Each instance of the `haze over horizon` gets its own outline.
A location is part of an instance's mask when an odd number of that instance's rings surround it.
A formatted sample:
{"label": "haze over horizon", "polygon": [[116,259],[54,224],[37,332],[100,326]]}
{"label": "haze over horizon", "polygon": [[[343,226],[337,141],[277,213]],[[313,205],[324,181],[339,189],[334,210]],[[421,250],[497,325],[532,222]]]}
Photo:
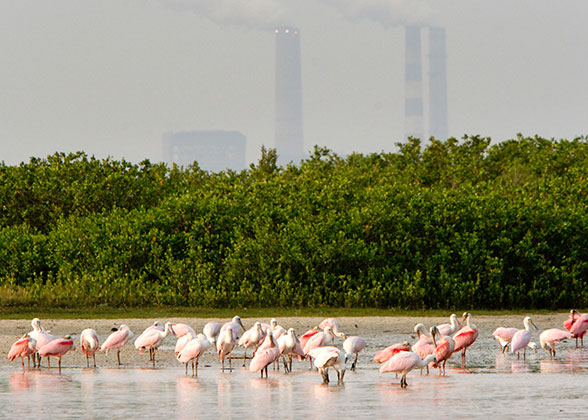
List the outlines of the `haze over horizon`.
{"label": "haze over horizon", "polygon": [[543,0],[492,1],[448,0],[444,2],[400,0],[256,0],[248,2],[233,0],[68,0],[3,0],[0,5],[0,47],[5,58],[0,69],[0,138],[4,147],[0,161],[13,164],[54,153],[80,151],[99,157],[124,158],[136,163],[146,158],[154,162],[162,161],[162,133],[187,130],[237,130],[247,136],[247,162],[258,161],[261,146],[274,147],[275,41],[271,28],[280,22],[301,28],[304,148],[307,153],[315,145],[325,146],[340,154],[394,151],[396,142],[404,141],[404,41],[403,23],[419,23],[444,26],[447,34],[447,54],[449,133],[455,137],[478,134],[491,137],[496,143],[519,134],[570,139],[587,134],[588,100],[588,48],[588,2],[573,0],[562,4]]}

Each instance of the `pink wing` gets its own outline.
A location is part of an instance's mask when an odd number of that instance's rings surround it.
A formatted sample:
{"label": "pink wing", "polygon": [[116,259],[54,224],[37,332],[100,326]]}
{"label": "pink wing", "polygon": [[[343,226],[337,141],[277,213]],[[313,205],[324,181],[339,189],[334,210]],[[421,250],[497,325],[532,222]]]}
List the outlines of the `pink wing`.
{"label": "pink wing", "polygon": [[412,352],[399,352],[386,362],[380,367],[380,373],[389,372],[401,372],[407,370],[411,370],[418,363],[419,357],[416,353]]}
{"label": "pink wing", "polygon": [[558,329],[549,329],[542,332],[540,336],[540,342],[553,343],[567,339],[571,339],[572,335],[570,332]]}
{"label": "pink wing", "polygon": [[517,351],[526,347],[530,340],[530,332],[529,332],[525,330],[520,330],[515,333],[515,334],[512,339],[511,346],[511,350],[513,353]]}
{"label": "pink wing", "polygon": [[374,357],[374,361],[381,363],[386,362],[396,354],[402,351],[406,352],[410,351],[410,347],[402,343],[396,343],[382,350],[378,351]]}
{"label": "pink wing", "polygon": [[478,336],[478,330],[476,329],[470,328],[466,326],[457,332],[453,338],[455,345],[454,352],[461,350],[468,347],[474,343]]}
{"label": "pink wing", "polygon": [[512,339],[514,335],[518,330],[517,328],[498,327],[495,331],[494,330],[493,336],[502,338],[505,342],[506,341],[510,342]]}
{"label": "pink wing", "polygon": [[364,349],[366,345],[366,341],[361,337],[355,336],[351,336],[353,337],[348,337],[343,344],[343,347],[347,353],[357,353]]}
{"label": "pink wing", "polygon": [[255,355],[250,364],[249,369],[252,372],[257,372],[264,368],[278,359],[279,355],[279,349],[276,347],[272,347],[262,350],[258,350]]}
{"label": "pink wing", "polygon": [[432,339],[425,336],[421,336],[423,337],[415,343],[412,347],[412,351],[416,353],[419,357],[423,358],[430,354],[434,352],[435,348]]}
{"label": "pink wing", "polygon": [[100,350],[105,350],[107,351],[112,348],[119,348],[126,344],[128,337],[128,331],[125,329],[119,330],[112,333],[105,341],[100,348]]}
{"label": "pink wing", "polygon": [[39,355],[43,357],[46,356],[62,356],[74,346],[73,341],[67,339],[59,338],[54,340],[42,347],[39,351]]}
{"label": "pink wing", "polygon": [[199,356],[203,349],[202,344],[199,339],[191,340],[177,356],[178,361],[182,363],[186,363],[191,360]]}
{"label": "pink wing", "polygon": [[7,357],[12,361],[17,357],[26,357],[34,352],[29,348],[29,342],[30,342],[28,337],[21,339],[14,343],[12,345],[9,352]]}
{"label": "pink wing", "polygon": [[583,314],[578,317],[577,317],[570,330],[571,333],[576,336],[581,337],[585,334],[588,329],[588,316],[585,314]]}
{"label": "pink wing", "polygon": [[304,333],[300,338],[300,344],[303,349],[310,338],[318,333],[318,330],[312,329]]}
{"label": "pink wing", "polygon": [[304,348],[303,349],[305,354],[308,354],[309,351],[315,348],[324,346],[330,343],[327,336],[329,334],[322,332],[321,332],[312,336],[307,342]]}
{"label": "pink wing", "polygon": [[338,322],[335,318],[326,318],[328,319],[324,319],[319,325],[319,329],[323,330],[328,326],[335,330],[335,331],[341,328]]}
{"label": "pink wing", "polygon": [[563,325],[566,330],[570,331],[572,326],[574,322],[574,317],[573,319],[571,314],[568,319],[563,322]]}
{"label": "pink wing", "polygon": [[188,333],[191,333],[193,337],[196,337],[196,334],[192,327],[186,324],[178,323],[176,324],[172,324],[173,329],[177,337],[182,337]]}
{"label": "pink wing", "polygon": [[330,346],[320,347],[310,350],[308,354],[310,356],[314,359],[315,366],[319,367],[323,367],[330,359],[335,358],[339,358],[340,354],[338,349],[334,347]]}

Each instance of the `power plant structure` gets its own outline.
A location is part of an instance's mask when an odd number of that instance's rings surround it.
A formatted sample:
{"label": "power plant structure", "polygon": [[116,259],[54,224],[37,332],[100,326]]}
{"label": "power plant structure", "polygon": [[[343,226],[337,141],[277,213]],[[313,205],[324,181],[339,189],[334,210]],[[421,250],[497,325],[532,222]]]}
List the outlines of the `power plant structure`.
{"label": "power plant structure", "polygon": [[[428,33],[428,99],[428,136],[445,141],[449,136],[448,122],[447,99],[446,43],[445,28],[427,27]],[[414,137],[425,141],[425,126],[423,92],[423,80],[422,71],[423,67],[422,40],[421,33],[424,27],[418,26],[405,26],[405,137]]]}
{"label": "power plant structure", "polygon": [[276,40],[275,73],[275,141],[278,157],[278,164],[282,165],[292,162],[297,165],[304,157],[303,146],[302,99],[300,32],[297,28],[285,26],[274,29]]}

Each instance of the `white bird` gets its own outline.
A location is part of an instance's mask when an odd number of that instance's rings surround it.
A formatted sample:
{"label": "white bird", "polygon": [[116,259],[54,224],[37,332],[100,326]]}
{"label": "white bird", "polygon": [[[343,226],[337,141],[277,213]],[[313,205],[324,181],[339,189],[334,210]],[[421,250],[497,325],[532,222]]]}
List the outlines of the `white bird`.
{"label": "white bird", "polygon": [[206,324],[203,328],[203,332],[204,334],[212,344],[216,352],[216,342],[221,330],[221,324],[217,322],[211,321]]}
{"label": "white bird", "polygon": [[[177,356],[177,360],[181,363],[186,364],[186,373],[187,375],[188,363],[192,360],[192,368],[193,376],[197,376],[197,370],[199,361],[199,357],[207,350],[212,347],[212,344],[204,334],[198,334],[197,336],[189,341]],[[184,337],[189,336],[191,339],[192,337],[191,333],[187,333]]]}
{"label": "white bird", "polygon": [[355,336],[351,336],[346,338],[343,344],[343,347],[346,353],[355,355],[355,357],[350,370],[354,371],[356,366],[359,352],[364,349],[366,345],[366,341],[361,337]]}
{"label": "white bird", "polygon": [[452,314],[450,317],[450,323],[448,324],[441,324],[436,327],[439,332],[441,336],[450,336],[457,332],[461,327],[461,324],[458,319],[456,314]]}
{"label": "white bird", "polygon": [[244,332],[246,329],[243,324],[241,318],[238,316],[234,316],[231,321],[226,323],[222,325],[221,329],[221,333],[225,331],[227,329],[231,329],[233,332],[234,337],[238,340]]}
{"label": "white bird", "polygon": [[315,348],[309,351],[308,355],[312,357],[314,365],[316,366],[320,373],[325,384],[329,383],[328,369],[332,367],[337,371],[338,383],[342,385],[346,369],[346,363],[348,356],[341,350],[332,346],[324,346]]}
{"label": "white bird", "polygon": [[152,359],[153,367],[155,367],[155,353],[158,348],[169,334],[176,335],[173,329],[173,325],[170,321],[165,324],[165,330],[161,331],[157,329],[154,329],[144,334],[137,338],[135,342],[135,348],[140,349],[140,353],[143,354],[146,349],[150,350],[150,353],[152,353]]}
{"label": "white bird", "polygon": [[229,369],[232,369],[231,362],[231,354],[237,342],[236,338],[232,329],[231,328],[227,328],[219,334],[216,347],[218,356],[221,361],[221,368],[224,373],[225,368],[224,363],[226,355],[229,359]]}

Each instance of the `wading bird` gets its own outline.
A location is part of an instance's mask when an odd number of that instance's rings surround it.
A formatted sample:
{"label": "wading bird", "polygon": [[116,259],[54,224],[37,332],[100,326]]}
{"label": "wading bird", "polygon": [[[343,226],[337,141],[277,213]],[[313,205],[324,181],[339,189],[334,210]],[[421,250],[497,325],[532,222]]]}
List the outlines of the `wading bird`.
{"label": "wading bird", "polygon": [[406,341],[401,343],[396,343],[389,346],[382,350],[378,351],[374,357],[374,361],[378,363],[384,363],[392,357],[397,353],[403,351],[411,351],[409,342]]}
{"label": "wading bird", "polygon": [[462,320],[462,324],[466,324],[452,337],[455,343],[454,353],[455,352],[461,351],[461,357],[462,367],[465,367],[466,353],[467,349],[475,342],[478,336],[479,332],[476,326],[470,322],[472,317],[470,313],[464,312]]}
{"label": "wading bird", "polygon": [[344,352],[337,348],[332,346],[323,346],[325,347],[320,347],[310,350],[309,354],[322,377],[324,385],[329,383],[328,369],[332,367],[337,371],[338,383],[342,385],[346,369],[346,362],[348,358],[353,356],[351,355],[346,355]]}
{"label": "wading bird", "polygon": [[7,356],[8,359],[12,362],[16,357],[20,357],[23,371],[25,370],[24,363],[25,356],[28,360],[29,367],[30,369],[30,360],[29,356],[34,355],[37,350],[36,347],[36,343],[35,339],[29,336],[29,334],[24,334],[21,338],[14,343],[12,345]]}
{"label": "wading bird", "polygon": [[511,345],[511,349],[512,353],[517,353],[517,358],[521,357],[520,356],[519,351],[523,348],[524,354],[524,358],[526,358],[526,348],[530,341],[531,335],[531,325],[538,331],[538,328],[529,316],[524,318],[523,323],[525,328],[516,332],[512,339]]}
{"label": "wading bird", "polygon": [[262,379],[265,371],[265,377],[268,378],[268,366],[278,360],[280,355],[280,351],[270,331],[266,336],[263,345],[259,347],[251,361],[249,368],[250,372],[261,372]]}
{"label": "wading bird", "polygon": [[135,336],[130,329],[126,324],[121,324],[119,328],[114,330],[109,336],[103,343],[100,348],[101,351],[106,351],[107,356],[110,349],[116,349],[117,353],[117,363],[120,367],[121,363],[120,358],[120,351],[123,346],[130,340]]}
{"label": "wading bird", "polygon": [[[439,368],[439,373],[445,375],[445,366],[447,361],[453,353],[455,347],[455,343],[451,337],[441,335],[437,327],[432,327],[430,330],[433,342],[435,349],[433,353],[435,357],[435,361],[432,366]],[[436,338],[439,337],[439,340]]]}
{"label": "wading bird", "polygon": [[87,362],[87,367],[89,367],[89,357],[93,357],[93,364],[96,368],[96,363],[95,354],[99,347],[99,338],[95,330],[89,328],[83,330],[80,335],[80,347],[83,353],[85,354]]}
{"label": "wading bird", "polygon": [[[197,370],[200,356],[207,350],[211,348],[212,344],[204,334],[197,334],[199,335],[189,341],[177,356],[177,360],[181,363],[186,365],[186,376],[188,372],[188,363],[192,362],[192,376],[197,376]],[[192,337],[192,333],[188,333],[184,337]]]}
{"label": "wading bird", "polygon": [[58,358],[58,364],[59,372],[61,372],[61,360],[62,356],[66,354],[70,349],[75,351],[75,345],[73,341],[69,335],[62,338],[55,339],[38,350],[41,357],[47,357],[48,359],[52,356]]}
{"label": "wading bird", "polygon": [[150,359],[155,368],[156,356],[156,351],[166,338],[169,334],[176,335],[173,326],[172,322],[167,322],[165,325],[165,330],[161,331],[157,329],[154,329],[146,333],[141,335],[135,342],[135,347],[140,350],[140,353],[143,354],[145,350],[149,350],[151,356]]}
{"label": "wading bird", "polygon": [[346,354],[351,354],[355,356],[354,360],[352,364],[351,369],[353,372],[355,369],[357,364],[358,356],[359,352],[364,349],[366,345],[366,341],[361,337],[355,336],[351,336],[346,338],[343,344],[344,349]]}
{"label": "wading bird", "polygon": [[555,357],[556,353],[555,348],[555,344],[559,342],[563,342],[568,339],[572,339],[572,334],[568,331],[563,330],[553,328],[555,329],[548,329],[542,332],[539,338],[541,347],[545,350],[549,352],[551,357]]}
{"label": "wading bird", "polygon": [[393,372],[398,374],[402,374],[400,385],[403,389],[407,387],[406,375],[412,370],[419,367],[421,369],[427,366],[432,362],[436,363],[435,356],[432,354],[428,355],[423,361],[415,352],[399,352],[386,362],[380,367],[380,373]]}

